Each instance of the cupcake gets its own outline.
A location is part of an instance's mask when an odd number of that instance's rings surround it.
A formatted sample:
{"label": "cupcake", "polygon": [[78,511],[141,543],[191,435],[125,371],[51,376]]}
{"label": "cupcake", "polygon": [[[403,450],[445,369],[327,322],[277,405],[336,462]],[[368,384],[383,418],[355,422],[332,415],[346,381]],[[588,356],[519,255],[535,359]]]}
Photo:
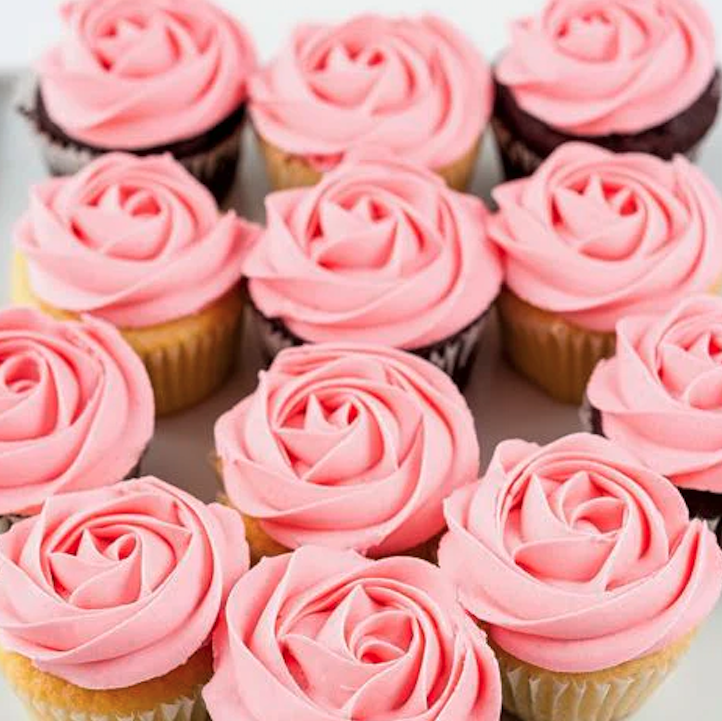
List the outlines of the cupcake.
{"label": "cupcake", "polygon": [[596,435],[571,435],[543,447],[515,439],[499,444],[483,481],[456,492],[447,502],[444,510],[450,531],[442,540],[439,552],[440,568],[458,587],[462,604],[486,628],[500,664],[505,708],[523,721],[573,720],[578,721],[616,721],[635,712],[671,671],[714,606],[722,589],[722,553],[708,527],[700,520],[691,521],[680,493],[663,477],[643,466],[619,446]]}
{"label": "cupcake", "polygon": [[398,350],[354,344],[321,344],[286,350],[279,354],[269,371],[261,373],[257,391],[220,418],[215,428],[216,448],[227,501],[244,515],[253,560],[278,555],[307,544],[356,551],[374,557],[409,554],[435,561],[438,536],[444,528],[442,501],[454,490],[478,478],[479,448],[472,415],[463,397],[444,373],[424,360]]}
{"label": "cupcake", "polygon": [[590,374],[599,359],[614,353],[615,325],[623,316],[668,308],[687,295],[710,291],[722,276],[722,201],[710,181],[681,155],[668,162],[643,154],[616,154],[587,144],[571,143],[557,149],[531,177],[497,186],[493,194],[500,210],[489,222],[489,235],[504,253],[506,288],[499,301],[505,351],[513,366],[558,401],[580,404]]}
{"label": "cupcake", "polygon": [[498,666],[483,634],[463,612],[450,585],[435,566],[417,559],[395,557],[374,562],[349,551],[305,547],[292,554],[265,560],[241,579],[231,592],[225,612],[214,636],[215,673],[203,693],[213,721],[265,721],[270,718],[324,721],[331,719],[383,719],[387,721],[437,721],[452,720],[498,721],[502,709]]}
{"label": "cupcake", "polygon": [[88,317],[79,322],[58,322],[33,309],[0,309],[0,533],[4,533],[19,518],[37,513],[47,498],[60,494],[107,486],[138,474],[141,457],[152,437],[154,428],[154,409],[152,388],[142,363],[110,324]]}
{"label": "cupcake", "polygon": [[496,97],[493,123],[507,179],[529,176],[560,144],[580,139],[617,152],[645,152],[668,160],[681,153],[692,158],[716,119],[720,101],[720,76],[716,66],[716,51],[713,24],[697,0],[606,0],[603,4],[574,0],[549,0],[539,15],[517,21],[512,25],[511,42],[495,67]]}
{"label": "cupcake", "polygon": [[277,189],[315,184],[327,170],[334,168],[352,148],[373,145],[398,154],[401,158],[437,171],[452,187],[463,191],[470,183],[481,140],[492,111],[494,85],[486,62],[466,37],[445,21],[435,17],[389,18],[371,14],[359,16],[339,25],[301,25],[271,63],[254,75],[250,83],[250,114],[264,154],[271,184]]}
{"label": "cupcake", "polygon": [[586,391],[592,411],[592,428],[631,451],[644,463],[669,479],[680,489],[692,513],[710,519],[716,528],[722,516],[722,297],[707,295],[685,299],[664,315],[640,315],[622,319],[617,328],[617,351],[615,357],[598,365]]}
{"label": "cupcake", "polygon": [[204,399],[224,382],[233,365],[242,313],[241,264],[247,243],[256,229],[230,212],[221,214],[212,195],[168,155],[141,159],[129,154],[105,154],[74,177],[48,180],[32,189],[29,208],[17,225],[14,234],[16,257],[13,272],[12,295],[16,303],[35,306],[52,315],[68,319],[87,312],[115,324],[143,360],[153,383],[158,414],[165,414],[187,408]]}
{"label": "cupcake", "polygon": [[234,512],[217,505],[207,506],[186,493],[154,478],[146,478],[102,489],[67,494],[49,499],[38,516],[18,522],[0,541],[0,666],[11,686],[36,720],[109,721],[159,719],[166,721],[186,721],[206,718],[200,691],[213,674],[210,637],[232,584],[248,569],[248,552],[242,524]]}
{"label": "cupcake", "polygon": [[220,198],[226,194],[235,180],[247,91],[247,82],[256,65],[252,40],[237,22],[207,0],[79,0],[62,5],[61,15],[67,29],[63,40],[43,56],[37,66],[38,83],[23,109],[41,145],[49,169],[56,175],[74,174],[98,156],[109,151],[124,151],[143,156],[170,153]]}
{"label": "cupcake", "polygon": [[243,267],[261,330],[261,343],[270,359],[281,347],[316,342],[355,342],[381,344],[410,350],[438,365],[463,386],[468,379],[487,312],[501,287],[502,271],[497,252],[487,238],[487,214],[479,199],[452,191],[434,173],[376,151],[355,153],[316,186],[269,194],[266,200],[267,227],[249,252]]}

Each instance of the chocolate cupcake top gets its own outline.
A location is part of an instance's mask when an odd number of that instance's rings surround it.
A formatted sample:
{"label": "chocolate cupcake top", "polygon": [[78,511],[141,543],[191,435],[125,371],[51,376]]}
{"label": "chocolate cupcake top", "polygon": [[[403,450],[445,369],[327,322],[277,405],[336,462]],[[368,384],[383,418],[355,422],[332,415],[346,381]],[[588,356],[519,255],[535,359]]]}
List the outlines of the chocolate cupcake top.
{"label": "chocolate cupcake top", "polygon": [[234,112],[245,101],[247,80],[255,66],[255,53],[251,39],[240,25],[210,2],[198,0],[79,0],[62,5],[62,17],[67,30],[64,39],[43,56],[37,65],[43,104],[53,122],[73,139],[101,148],[134,150],[159,146],[194,137],[210,129]]}
{"label": "chocolate cupcake top", "polygon": [[636,316],[623,319],[617,326],[617,352],[614,358],[600,363],[592,376],[587,392],[590,403],[599,414],[604,435],[616,441],[682,488],[722,493],[722,297],[707,295],[683,300],[667,314]]}
{"label": "chocolate cupcake top", "polygon": [[710,19],[696,0],[550,0],[539,15],[517,21],[512,27],[511,43],[495,69],[498,82],[511,89],[518,105],[529,114],[549,125],[574,135],[603,136],[614,133],[635,134],[664,123],[687,109],[702,95],[714,76],[716,59],[714,31]]}
{"label": "chocolate cupcake top", "polygon": [[281,351],[269,371],[261,374],[257,391],[219,419],[215,431],[217,453],[221,460],[225,490],[233,505],[248,516],[258,519],[266,533],[287,549],[309,544],[352,549],[378,557],[406,551],[433,538],[443,529],[442,501],[451,491],[476,479],[478,472],[479,448],[472,416],[466,402],[451,380],[431,363],[399,350],[352,344],[317,344]]}
{"label": "chocolate cupcake top", "polygon": [[29,514],[37,511],[46,499],[54,495],[115,484],[123,479],[136,465],[153,435],[154,423],[154,402],[151,384],[142,362],[114,328],[105,322],[88,317],[81,322],[58,322],[35,310],[17,308],[0,310],[0,514]]}
{"label": "chocolate cupcake top", "polygon": [[169,155],[144,157],[112,152],[98,158],[75,176],[47,180],[31,189],[30,207],[15,228],[14,243],[27,263],[32,293],[53,307],[76,313],[89,312],[124,328],[148,327],[199,312],[236,286],[241,278],[241,261],[256,227],[238,218],[232,211],[221,213],[211,193]]}
{"label": "chocolate cupcake top", "polygon": [[253,78],[250,86],[252,119],[263,139],[289,153],[304,157],[321,171],[336,165],[351,148],[372,144],[393,151],[406,159],[436,169],[457,161],[473,148],[491,115],[493,89],[489,67],[468,39],[446,22],[430,15],[418,18],[388,18],[376,15],[362,15],[339,25],[301,25],[275,59]]}
{"label": "chocolate cupcake top", "polygon": [[417,349],[454,335],[486,311],[500,290],[502,268],[495,249],[487,239],[485,208],[477,198],[450,190],[436,174],[376,150],[355,153],[314,187],[274,193],[266,197],[267,227],[245,260],[244,268],[253,302],[266,317],[280,319],[292,333],[307,342],[354,341]]}
{"label": "chocolate cupcake top", "polygon": [[648,155],[635,153],[616,154],[592,145],[574,142],[559,147],[531,177],[503,184],[492,191],[500,210],[489,221],[489,235],[505,253],[505,282],[512,292],[535,307],[561,315],[571,323],[596,331],[612,332],[618,320],[631,313],[651,312],[671,306],[686,295],[710,291],[722,276],[722,200],[709,179],[681,155],[669,162]]}

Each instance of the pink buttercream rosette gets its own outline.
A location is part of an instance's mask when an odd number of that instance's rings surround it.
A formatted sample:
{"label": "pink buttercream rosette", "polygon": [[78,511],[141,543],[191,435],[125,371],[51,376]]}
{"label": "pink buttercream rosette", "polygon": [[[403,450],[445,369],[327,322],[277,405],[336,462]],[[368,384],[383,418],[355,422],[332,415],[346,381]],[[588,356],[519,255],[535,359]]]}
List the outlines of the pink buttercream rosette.
{"label": "pink buttercream rosette", "polygon": [[410,354],[386,348],[351,344],[319,344],[281,351],[268,372],[261,373],[257,391],[219,419],[215,431],[217,452],[221,460],[225,490],[232,504],[248,516],[259,520],[265,532],[287,549],[310,544],[357,550],[377,557],[406,551],[436,536],[444,527],[442,500],[455,489],[473,480],[478,472],[479,448],[471,411],[451,380],[433,365]]}
{"label": "pink buttercream rosette", "polygon": [[296,719],[307,721],[329,721],[333,719],[387,719],[391,721],[498,720],[501,712],[501,684],[497,665],[482,633],[458,606],[453,589],[436,567],[417,559],[403,558],[369,561],[351,552],[306,547],[293,554],[265,560],[236,585],[231,594],[224,617],[214,638],[216,673],[203,694],[214,721],[256,721]]}
{"label": "pink buttercream rosette", "polygon": [[104,489],[69,494],[49,499],[39,516],[22,521],[0,538],[0,642],[4,649],[28,657],[39,670],[50,673],[82,688],[102,690],[124,688],[162,676],[179,667],[208,642],[231,587],[250,565],[242,521],[235,512],[216,504],[207,506],[187,493],[154,478],[149,477]]}
{"label": "pink buttercream rosette", "polygon": [[511,43],[495,69],[498,81],[512,90],[516,101],[523,110],[551,126],[575,135],[601,136],[616,133],[635,134],[665,123],[690,107],[705,91],[715,73],[716,53],[713,23],[697,0],[550,0],[539,15],[518,20],[512,26]]}
{"label": "pink buttercream rosette", "polygon": [[598,436],[580,434],[565,437],[544,447],[518,440],[500,443],[482,481],[452,494],[444,509],[450,532],[441,541],[439,559],[442,570],[457,585],[463,606],[488,625],[490,639],[519,660],[553,671],[578,673],[606,669],[665,649],[697,628],[714,607],[722,590],[722,552],[709,528],[700,520],[690,520],[684,501],[673,485],[615,444]]}

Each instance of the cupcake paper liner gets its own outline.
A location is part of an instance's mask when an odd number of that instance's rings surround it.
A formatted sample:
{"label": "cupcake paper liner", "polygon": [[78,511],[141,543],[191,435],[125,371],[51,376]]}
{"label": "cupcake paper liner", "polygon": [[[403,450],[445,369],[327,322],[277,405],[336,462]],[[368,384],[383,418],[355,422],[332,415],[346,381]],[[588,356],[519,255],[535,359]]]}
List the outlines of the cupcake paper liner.
{"label": "cupcake paper liner", "polygon": [[[479,342],[488,319],[488,310],[474,321],[447,339],[416,349],[409,349],[410,352],[430,362],[452,378],[461,390],[467,385],[478,352]],[[291,332],[280,319],[267,317],[253,305],[254,316],[265,361],[269,365],[281,350],[306,344],[303,340]]]}
{"label": "cupcake paper liner", "polygon": [[656,654],[603,671],[579,674],[551,672],[525,663],[495,647],[501,673],[504,708],[522,721],[615,721],[625,718],[640,708],[675,667],[690,645],[692,638],[692,634]]}
{"label": "cupcake paper liner", "polygon": [[615,334],[590,331],[573,325],[556,315],[533,307],[520,299],[508,290],[504,290],[497,303],[499,312],[505,354],[514,368],[553,398],[561,402],[579,405],[582,401],[589,378],[598,361],[615,353]]}

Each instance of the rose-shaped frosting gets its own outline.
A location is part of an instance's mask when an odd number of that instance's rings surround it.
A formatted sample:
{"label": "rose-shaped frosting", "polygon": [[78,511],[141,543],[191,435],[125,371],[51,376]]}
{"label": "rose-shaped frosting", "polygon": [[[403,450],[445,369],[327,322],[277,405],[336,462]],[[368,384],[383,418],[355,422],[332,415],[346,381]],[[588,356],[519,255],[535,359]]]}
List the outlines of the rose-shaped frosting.
{"label": "rose-shaped frosting", "polygon": [[612,360],[600,362],[593,375],[587,393],[592,407],[601,412],[604,434],[619,443],[680,487],[722,493],[722,297],[709,295],[687,298],[665,315],[635,316],[624,319],[617,325],[617,354]]}
{"label": "rose-shaped frosting", "polygon": [[352,552],[305,547],[292,554],[265,560],[240,580],[231,593],[224,617],[215,635],[216,674],[203,693],[214,721],[258,721],[292,719],[307,721],[331,721],[335,719],[386,719],[390,721],[439,721],[452,720],[498,721],[501,711],[501,688],[498,667],[481,630],[465,615],[456,600],[454,591],[436,567],[417,559],[400,557],[371,562]]}
{"label": "rose-shaped frosting", "polygon": [[240,280],[242,260],[249,240],[255,233],[255,227],[238,218],[232,211],[221,214],[211,193],[169,155],[143,158],[118,152],[102,156],[73,177],[46,180],[32,189],[29,211],[21,218],[15,230],[15,246],[27,260],[32,291],[45,302],[71,312],[90,312],[124,328],[152,326],[198,312],[232,289]]}
{"label": "rose-shaped frosting", "polygon": [[51,497],[38,516],[20,522],[0,538],[0,643],[4,649],[26,655],[39,669],[86,689],[124,688],[164,675],[179,667],[208,642],[231,586],[249,567],[249,555],[241,519],[236,512],[216,504],[207,506],[182,490],[150,477],[96,490]]}
{"label": "rose-shaped frosting", "polygon": [[489,222],[490,237],[505,251],[506,283],[515,294],[535,306],[562,315],[575,324],[597,331],[613,331],[617,321],[626,315],[669,307],[684,296],[710,290],[722,275],[722,201],[710,181],[681,155],[669,163],[641,153],[616,154],[584,143],[569,143],[556,150],[532,177],[498,186],[493,194],[501,210]]}
{"label": "rose-shaped frosting", "polygon": [[21,308],[0,310],[0,514],[20,514],[33,512],[51,495],[114,484],[123,479],[136,465],[152,436],[154,427],[154,401],[151,385],[142,362],[112,326],[89,317],[80,322],[58,322],[37,311]]}
{"label": "rose-shaped frosting", "polygon": [[252,41],[240,25],[211,3],[200,0],[79,0],[64,5],[61,11],[67,30],[64,40],[41,59],[38,68],[43,101],[52,120],[73,138],[96,147],[135,150],[160,146],[196,136],[218,124],[239,107],[246,97],[248,78],[255,68],[255,54]]}
{"label": "rose-shaped frosting", "polygon": [[433,173],[381,153],[363,151],[351,157],[314,187],[273,193],[266,198],[267,228],[246,258],[244,273],[250,278],[249,289],[254,303],[268,318],[279,317],[293,333],[307,341],[352,340],[416,349],[453,335],[480,316],[497,296],[501,283],[501,265],[495,250],[487,238],[485,209],[477,198],[452,191]]}
{"label": "rose-shaped frosting", "polygon": [[257,391],[220,419],[216,427],[216,448],[222,463],[225,489],[234,506],[247,515],[260,520],[267,533],[288,549],[311,544],[353,549],[375,555],[387,555],[408,550],[438,534],[444,527],[442,502],[451,491],[477,478],[479,448],[471,412],[453,382],[431,363],[401,351],[374,346],[318,344],[281,351],[268,372],[261,373]]}
{"label": "rose-shaped frosting", "polygon": [[523,19],[513,24],[511,44],[496,68],[497,80],[512,89],[517,103],[528,113],[552,126],[577,135],[606,135],[614,133],[637,133],[664,123],[687,109],[701,96],[713,77],[716,59],[714,29],[708,16],[696,0],[550,0],[539,16]]}
{"label": "rose-shaped frosting", "polygon": [[251,111],[254,124],[264,139],[286,151],[306,158],[321,170],[333,166],[349,149],[372,144],[392,151],[409,160],[436,169],[449,165],[471,150],[483,131],[491,114],[493,90],[490,71],[484,59],[461,33],[439,18],[427,16],[416,19],[363,15],[340,25],[301,25],[275,60],[250,81]]}
{"label": "rose-shaped frosting", "polygon": [[462,604],[475,616],[488,624],[490,637],[503,649],[520,659],[553,671],[572,672],[597,671],[656,652],[693,631],[714,607],[722,589],[722,552],[704,521],[690,521],[684,501],[674,486],[611,442],[599,436],[580,434],[565,437],[543,448],[520,440],[500,443],[483,481],[456,492],[444,506],[450,531],[442,540],[438,558],[443,571],[459,586]]}

